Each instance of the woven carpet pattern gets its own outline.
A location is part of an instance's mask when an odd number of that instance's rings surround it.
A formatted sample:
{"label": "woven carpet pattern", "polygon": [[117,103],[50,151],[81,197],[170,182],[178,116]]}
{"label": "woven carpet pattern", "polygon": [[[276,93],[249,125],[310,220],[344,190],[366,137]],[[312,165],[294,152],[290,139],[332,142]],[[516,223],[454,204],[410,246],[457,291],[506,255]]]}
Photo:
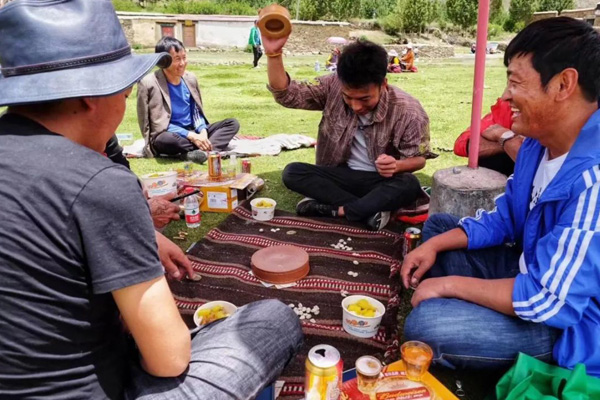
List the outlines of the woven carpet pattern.
{"label": "woven carpet pattern", "polygon": [[[363,226],[340,219],[298,217],[294,214],[278,211],[270,222],[253,221],[248,202],[241,205],[222,223],[189,249],[188,254],[196,271],[202,275],[201,281],[170,282],[179,309],[189,326],[193,326],[192,316],[195,309],[206,302],[214,300],[225,300],[240,306],[250,302],[268,298],[276,298],[287,304],[301,305],[312,308],[318,304],[320,313],[311,317],[316,321],[301,320],[305,338],[303,348],[285,370],[281,378],[286,382],[279,398],[287,400],[303,397],[304,365],[309,349],[318,344],[331,344],[339,350],[344,361],[344,369],[352,368],[356,359],[365,354],[375,355],[386,361],[398,359],[397,320],[399,282],[398,275],[403,236],[393,228],[376,232],[365,230]],[[280,244],[293,244],[307,251],[310,258],[310,273],[295,286],[284,289],[266,288],[251,274],[250,261],[252,254],[259,249]],[[346,333],[342,326],[342,293],[369,295],[386,305],[386,311],[378,334],[372,339],[357,338]],[[340,250],[333,247],[342,238],[353,250]],[[358,277],[349,276],[348,271],[358,272]]]}

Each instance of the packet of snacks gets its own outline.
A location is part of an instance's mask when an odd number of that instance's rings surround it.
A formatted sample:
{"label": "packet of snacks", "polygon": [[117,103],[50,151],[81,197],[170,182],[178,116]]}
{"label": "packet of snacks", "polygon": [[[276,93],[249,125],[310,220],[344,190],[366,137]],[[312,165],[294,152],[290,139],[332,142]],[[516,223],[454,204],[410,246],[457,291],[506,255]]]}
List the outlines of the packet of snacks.
{"label": "packet of snacks", "polygon": [[375,400],[436,400],[437,398],[433,390],[429,387],[421,382],[412,381],[408,379],[403,371],[393,371],[391,372],[384,373],[378,385],[375,396]]}

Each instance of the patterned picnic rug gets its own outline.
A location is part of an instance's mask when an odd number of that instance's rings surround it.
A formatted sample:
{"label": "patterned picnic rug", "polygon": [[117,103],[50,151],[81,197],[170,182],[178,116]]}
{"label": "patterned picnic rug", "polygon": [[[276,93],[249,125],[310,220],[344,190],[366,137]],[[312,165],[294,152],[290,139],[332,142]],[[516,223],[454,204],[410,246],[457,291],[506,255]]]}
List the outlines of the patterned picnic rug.
{"label": "patterned picnic rug", "polygon": [[[270,222],[253,221],[248,202],[241,204],[222,224],[212,230],[188,251],[194,269],[202,275],[201,281],[170,282],[179,309],[189,326],[193,326],[192,317],[194,310],[207,301],[226,300],[239,306],[266,298],[276,298],[287,304],[301,305],[312,308],[318,304],[321,313],[313,316],[314,322],[301,320],[305,337],[303,348],[279,378],[286,381],[279,398],[287,400],[303,398],[304,365],[309,349],[318,344],[331,344],[340,351],[346,369],[354,367],[355,360],[362,355],[375,355],[387,361],[398,360],[397,315],[399,300],[399,285],[398,270],[400,266],[402,235],[393,228],[377,232],[368,231],[362,226],[339,219],[315,219],[299,217],[294,214],[278,211]],[[309,252],[311,272],[295,286],[283,289],[266,288],[250,272],[250,260],[253,253],[263,247],[291,243]],[[362,339],[350,335],[342,329],[342,303],[345,293],[368,295],[381,301],[387,308],[378,334],[373,339]],[[342,238],[352,250],[340,250],[333,247]],[[356,277],[349,275],[348,271],[358,272]]]}

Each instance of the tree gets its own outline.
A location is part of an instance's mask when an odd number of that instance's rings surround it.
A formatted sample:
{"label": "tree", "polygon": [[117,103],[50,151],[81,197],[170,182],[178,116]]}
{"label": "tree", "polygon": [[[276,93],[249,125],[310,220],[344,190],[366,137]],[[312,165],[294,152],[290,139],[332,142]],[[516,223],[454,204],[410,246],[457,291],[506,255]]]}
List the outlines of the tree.
{"label": "tree", "polygon": [[503,4],[503,0],[491,0],[490,9],[490,18],[488,19],[494,23],[502,23],[505,15],[505,12]]}
{"label": "tree", "polygon": [[465,29],[475,25],[477,21],[478,11],[478,0],[447,0],[446,5],[447,15],[451,22]]}
{"label": "tree", "polygon": [[410,0],[402,2],[400,12],[400,16],[402,23],[402,27],[405,32],[422,32],[426,26],[429,20],[432,8],[432,0]]}
{"label": "tree", "polygon": [[517,25],[521,24],[524,25],[528,23],[533,13],[537,7],[537,1],[533,0],[512,0],[510,4],[509,11],[509,20],[511,20]]}
{"label": "tree", "polygon": [[566,9],[571,9],[575,8],[575,4],[574,0],[538,0],[539,4],[538,3],[537,11],[557,11],[560,13]]}

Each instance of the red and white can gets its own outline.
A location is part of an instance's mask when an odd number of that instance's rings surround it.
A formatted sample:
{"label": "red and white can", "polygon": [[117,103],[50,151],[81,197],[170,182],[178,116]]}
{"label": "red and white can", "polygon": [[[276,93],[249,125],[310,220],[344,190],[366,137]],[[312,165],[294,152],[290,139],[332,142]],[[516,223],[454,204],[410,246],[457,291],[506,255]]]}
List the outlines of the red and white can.
{"label": "red and white can", "polygon": [[403,251],[402,253],[403,257],[404,257],[418,246],[421,240],[421,230],[414,227],[410,227],[405,230],[404,235]]}
{"label": "red and white can", "polygon": [[242,173],[246,173],[250,174],[251,172],[251,162],[248,160],[242,160],[241,171]]}

